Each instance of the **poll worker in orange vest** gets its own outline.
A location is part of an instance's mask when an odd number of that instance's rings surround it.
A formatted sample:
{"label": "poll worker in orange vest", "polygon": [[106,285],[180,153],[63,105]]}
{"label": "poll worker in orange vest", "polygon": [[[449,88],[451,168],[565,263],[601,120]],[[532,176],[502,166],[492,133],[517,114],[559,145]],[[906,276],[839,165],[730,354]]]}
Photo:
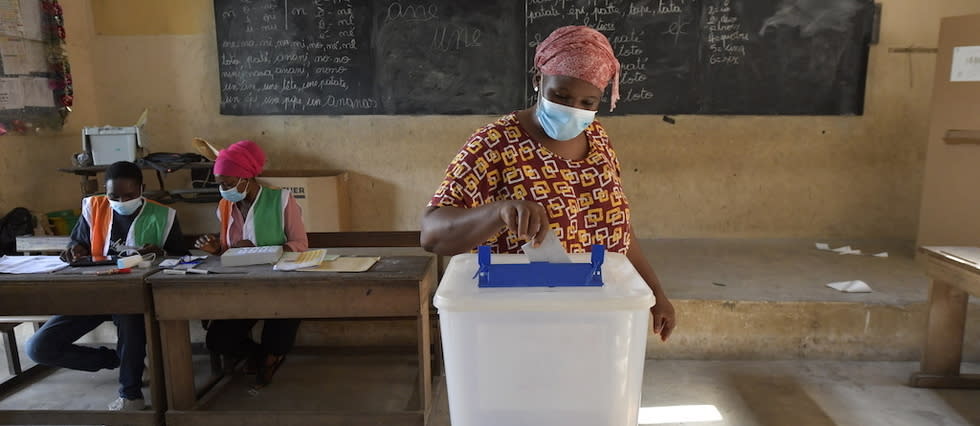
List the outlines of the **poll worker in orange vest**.
{"label": "poll worker in orange vest", "polygon": [[[186,255],[187,249],[174,210],[143,197],[143,178],[141,169],[132,162],[118,162],[109,166],[105,174],[105,194],[84,198],[82,204],[82,215],[71,233],[71,243],[61,257],[68,263],[88,255],[103,256],[121,254],[119,244],[137,249],[140,254],[173,255]],[[119,368],[119,397],[109,405],[110,410],[142,410],[145,404],[141,390],[146,344],[144,318],[142,314],[117,315],[54,316],[27,342],[27,353],[36,363],[86,371]],[[112,320],[116,326],[118,335],[116,348],[78,346],[74,342],[103,323]]]}
{"label": "poll worker in orange vest", "polygon": [[[263,170],[266,160],[265,154],[255,142],[245,140],[235,143],[219,153],[213,170],[222,196],[217,212],[221,228],[220,235],[205,235],[196,240],[195,247],[218,256],[230,248],[262,246],[282,246],[285,251],[301,252],[308,250],[308,241],[300,207],[289,190],[264,187],[255,179]],[[256,385],[266,386],[293,346],[300,323],[300,319],[265,319],[260,343],[254,342],[249,336],[258,319],[213,320],[208,327],[206,342],[208,349],[226,356],[226,366],[237,364],[236,359],[247,359],[246,372],[257,374]]]}

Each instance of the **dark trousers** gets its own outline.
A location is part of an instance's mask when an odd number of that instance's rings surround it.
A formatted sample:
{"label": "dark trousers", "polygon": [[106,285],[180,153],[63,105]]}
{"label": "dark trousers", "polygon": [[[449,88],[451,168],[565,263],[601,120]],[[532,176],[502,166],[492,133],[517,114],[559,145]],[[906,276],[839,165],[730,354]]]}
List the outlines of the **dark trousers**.
{"label": "dark trousers", "polygon": [[[91,372],[107,369],[119,368],[119,396],[128,399],[142,399],[141,379],[144,368],[144,358],[146,354],[146,338],[143,314],[127,315],[54,316],[28,340],[26,351],[30,358],[40,364]],[[118,334],[117,346],[115,350],[104,347],[97,348],[75,345],[74,342],[106,321],[112,320],[116,326]]]}
{"label": "dark trousers", "polygon": [[245,357],[256,353],[279,356],[287,354],[294,346],[297,333],[301,319],[268,319],[264,321],[260,344],[255,342],[251,339],[251,331],[258,319],[237,319],[235,320],[215,320],[210,322],[206,337],[206,345],[209,350],[220,354],[238,357]]}

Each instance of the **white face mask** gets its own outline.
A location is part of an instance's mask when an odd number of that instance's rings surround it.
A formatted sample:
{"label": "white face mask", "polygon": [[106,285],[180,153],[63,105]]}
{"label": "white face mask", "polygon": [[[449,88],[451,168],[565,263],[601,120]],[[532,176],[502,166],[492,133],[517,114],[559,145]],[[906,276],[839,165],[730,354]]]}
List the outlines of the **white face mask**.
{"label": "white face mask", "polygon": [[539,100],[537,105],[535,114],[538,121],[547,135],[553,139],[561,141],[565,141],[573,139],[584,131],[594,120],[596,115],[596,111],[585,110],[555,103],[549,100],[543,95],[539,95]]}
{"label": "white face mask", "polygon": [[142,204],[143,200],[142,194],[141,196],[127,201],[119,201],[109,200],[109,203],[112,210],[121,215],[126,216],[130,215],[136,212]]}

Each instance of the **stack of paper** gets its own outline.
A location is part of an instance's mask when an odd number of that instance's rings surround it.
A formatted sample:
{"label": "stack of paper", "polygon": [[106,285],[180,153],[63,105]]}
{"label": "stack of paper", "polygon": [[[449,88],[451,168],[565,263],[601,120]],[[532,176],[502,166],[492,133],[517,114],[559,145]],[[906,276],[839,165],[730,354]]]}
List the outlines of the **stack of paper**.
{"label": "stack of paper", "polygon": [[[326,249],[316,249],[300,253],[296,252],[286,252],[273,269],[277,271],[293,271],[301,269],[317,267],[328,258]],[[336,259],[339,255],[331,255],[330,260]]]}
{"label": "stack of paper", "polygon": [[62,262],[58,256],[4,256],[0,258],[0,273],[11,274],[27,274],[50,273],[60,270],[69,266],[67,263]]}

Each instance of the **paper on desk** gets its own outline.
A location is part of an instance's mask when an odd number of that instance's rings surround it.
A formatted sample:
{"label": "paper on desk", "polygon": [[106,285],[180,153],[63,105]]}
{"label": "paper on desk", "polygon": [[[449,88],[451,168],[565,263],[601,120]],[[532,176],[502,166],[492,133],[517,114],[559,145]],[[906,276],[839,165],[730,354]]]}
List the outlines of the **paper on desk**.
{"label": "paper on desk", "polygon": [[531,262],[569,263],[571,263],[569,256],[553,231],[549,231],[544,241],[537,248],[533,247],[533,242],[529,242],[523,245],[522,249],[527,255]]}
{"label": "paper on desk", "polygon": [[4,256],[0,258],[0,273],[11,274],[27,274],[50,273],[63,269],[69,266],[67,263],[62,262],[58,256]]}
{"label": "paper on desk", "polygon": [[827,284],[827,287],[829,287],[845,293],[871,293],[872,290],[868,284],[860,280],[848,281],[836,282]]}

